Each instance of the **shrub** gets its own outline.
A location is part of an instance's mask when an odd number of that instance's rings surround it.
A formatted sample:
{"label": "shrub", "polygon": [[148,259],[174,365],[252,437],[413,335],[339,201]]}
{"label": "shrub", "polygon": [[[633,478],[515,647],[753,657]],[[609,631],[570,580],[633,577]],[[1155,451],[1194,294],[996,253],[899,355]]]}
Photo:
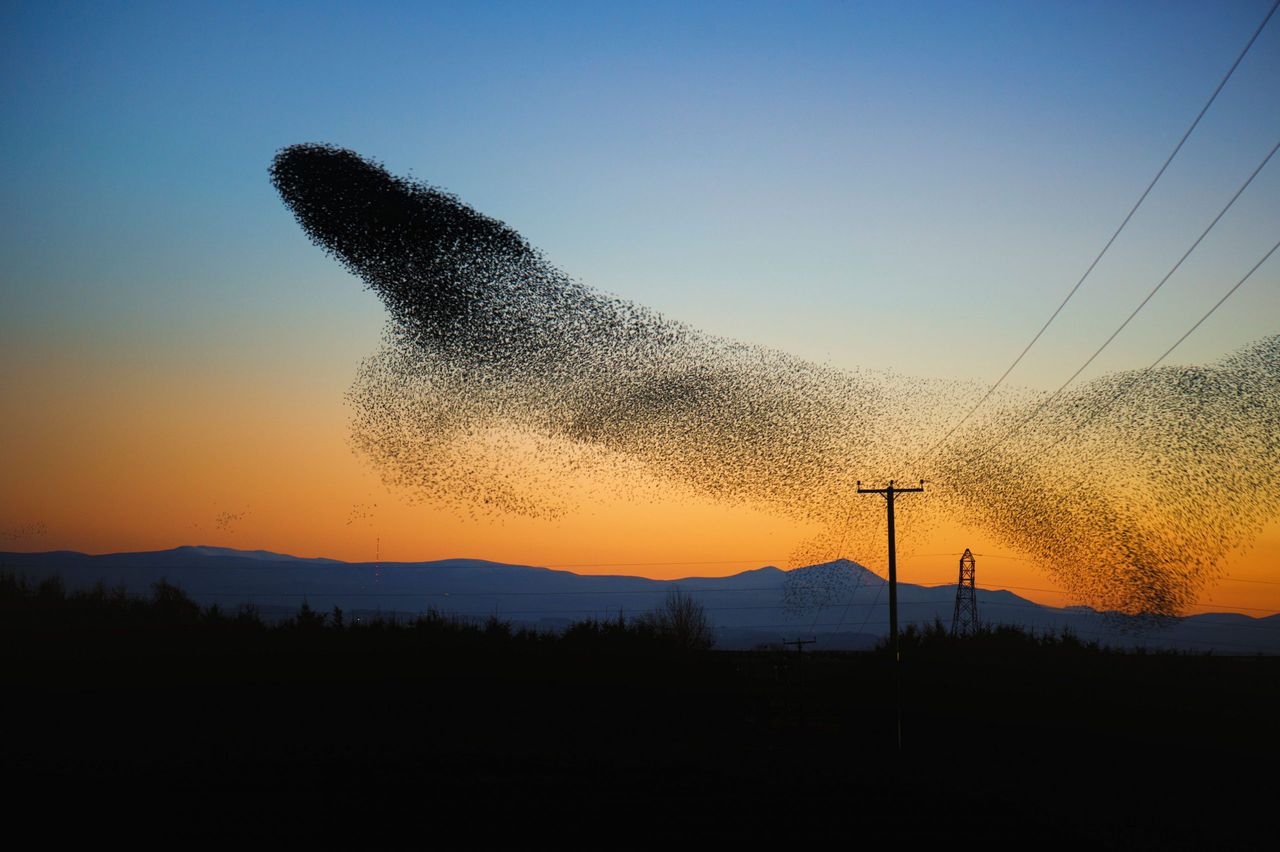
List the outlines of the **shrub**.
{"label": "shrub", "polygon": [[659,636],[683,649],[694,650],[708,650],[714,643],[714,631],[704,606],[690,595],[675,587],[669,593],[663,604],[641,617],[641,622],[652,629]]}

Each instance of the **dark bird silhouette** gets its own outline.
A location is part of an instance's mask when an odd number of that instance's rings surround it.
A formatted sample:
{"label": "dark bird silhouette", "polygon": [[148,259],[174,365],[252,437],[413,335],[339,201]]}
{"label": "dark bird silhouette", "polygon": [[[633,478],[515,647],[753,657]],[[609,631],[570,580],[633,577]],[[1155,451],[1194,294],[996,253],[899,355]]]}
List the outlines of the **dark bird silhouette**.
{"label": "dark bird silhouette", "polygon": [[379,294],[390,316],[384,346],[362,363],[351,392],[354,443],[381,469],[385,479],[420,496],[504,512],[551,516],[566,509],[561,486],[587,470],[624,484],[646,478],[678,483],[715,499],[745,503],[824,525],[827,532],[796,555],[798,562],[823,561],[837,549],[863,563],[878,563],[883,515],[848,495],[855,478],[929,479],[928,493],[903,510],[904,548],[942,518],[977,526],[1036,563],[1084,601],[1124,610],[1174,614],[1192,602],[1229,552],[1250,542],[1265,522],[1280,514],[1280,336],[1269,338],[1216,364],[1108,375],[1050,399],[1023,428],[1013,431],[1044,400],[1026,391],[1005,390],[935,452],[929,450],[959,407],[982,396],[982,385],[824,367],[766,348],[713,337],[638,305],[594,291],[554,268],[515,231],[437,188],[395,176],[351,151],[317,143],[283,148],[270,167],[271,180],[309,237]]}

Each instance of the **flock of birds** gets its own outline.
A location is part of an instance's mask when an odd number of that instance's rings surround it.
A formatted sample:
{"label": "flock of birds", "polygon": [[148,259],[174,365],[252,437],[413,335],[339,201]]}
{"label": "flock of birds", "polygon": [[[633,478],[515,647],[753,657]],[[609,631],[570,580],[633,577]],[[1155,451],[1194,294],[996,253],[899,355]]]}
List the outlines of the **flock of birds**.
{"label": "flock of birds", "polygon": [[227,511],[220,512],[216,517],[214,523],[217,530],[227,533],[234,533],[236,527],[249,513],[248,508],[237,512]]}
{"label": "flock of birds", "polygon": [[1269,338],[1216,364],[1111,374],[1054,397],[1003,389],[943,441],[937,439],[987,391],[982,385],[819,366],[770,349],[713,337],[644,307],[594,291],[554,268],[514,230],[435,188],[398,176],[348,150],[308,143],[279,151],[270,169],[270,179],[308,236],[379,295],[390,316],[382,348],[362,362],[351,390],[353,442],[378,466],[387,482],[419,497],[495,512],[550,517],[568,511],[592,481],[637,489],[678,486],[717,500],[750,505],[817,524],[825,532],[795,554],[796,565],[844,556],[878,565],[884,550],[884,501],[853,494],[855,480],[927,481],[926,492],[896,504],[900,547],[908,548],[943,519],[976,527],[1021,553],[1080,600],[1109,609],[1172,616],[1192,604],[1228,553],[1250,543],[1264,524],[1280,514],[1280,336]]}
{"label": "flock of birds", "polygon": [[8,527],[0,533],[0,537],[12,542],[17,542],[45,536],[49,530],[43,521],[31,521]]}

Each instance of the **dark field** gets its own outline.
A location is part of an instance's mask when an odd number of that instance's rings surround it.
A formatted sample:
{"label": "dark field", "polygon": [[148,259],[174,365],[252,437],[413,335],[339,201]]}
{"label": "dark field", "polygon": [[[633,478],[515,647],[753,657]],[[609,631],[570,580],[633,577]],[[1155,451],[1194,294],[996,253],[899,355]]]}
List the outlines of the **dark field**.
{"label": "dark field", "polygon": [[903,646],[903,750],[895,749],[894,678],[889,654],[695,651],[636,625],[584,624],[557,638],[513,631],[504,624],[464,625],[441,618],[335,627],[333,617],[308,612],[271,628],[250,616],[201,611],[170,586],[146,602],[107,592],[68,596],[52,585],[31,589],[9,578],[1,581],[5,710],[4,767],[28,806],[134,814],[143,802],[151,823],[247,825],[258,838],[299,829],[357,831],[370,838],[414,826],[454,827],[465,845],[509,837],[607,845],[642,844],[652,839],[811,837],[937,840],[979,839],[1017,846],[1161,847],[1272,844],[1263,834],[1272,824],[1280,659],[1113,653],[1061,637],[1046,639],[1007,629],[967,640],[909,633]]}

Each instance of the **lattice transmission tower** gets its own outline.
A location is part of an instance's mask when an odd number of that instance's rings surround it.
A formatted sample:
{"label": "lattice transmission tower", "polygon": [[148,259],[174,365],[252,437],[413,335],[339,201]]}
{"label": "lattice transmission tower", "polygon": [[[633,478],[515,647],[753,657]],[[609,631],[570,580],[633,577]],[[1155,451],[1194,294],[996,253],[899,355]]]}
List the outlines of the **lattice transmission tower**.
{"label": "lattice transmission tower", "polygon": [[952,636],[971,635],[977,632],[978,624],[975,577],[975,559],[967,547],[959,561],[959,577],[951,632]]}

